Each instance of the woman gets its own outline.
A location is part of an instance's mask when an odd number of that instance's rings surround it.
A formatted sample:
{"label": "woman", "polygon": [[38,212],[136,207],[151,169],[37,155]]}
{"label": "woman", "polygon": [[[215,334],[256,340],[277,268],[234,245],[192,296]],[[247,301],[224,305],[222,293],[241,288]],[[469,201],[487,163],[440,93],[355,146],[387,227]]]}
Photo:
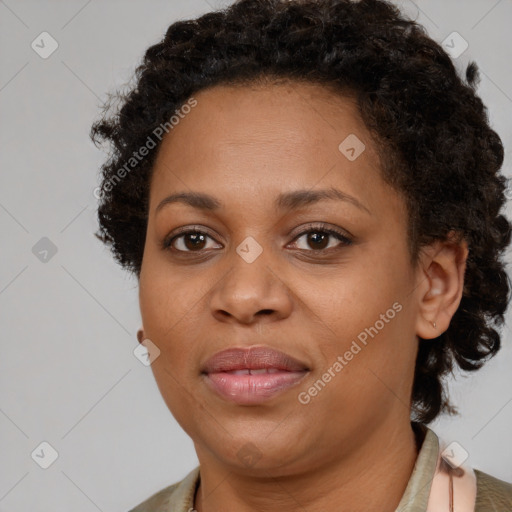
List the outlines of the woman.
{"label": "woman", "polygon": [[510,242],[511,225],[500,212],[505,202],[505,178],[499,173],[504,151],[498,135],[489,127],[485,107],[475,92],[477,67],[470,63],[464,80],[458,76],[448,55],[418,24],[403,17],[395,6],[380,0],[241,0],[224,10],[172,24],[161,42],[150,47],[137,71],[137,86],[121,97],[122,108],[94,124],[91,134],[95,143],[107,139],[114,152],[102,168],[98,237],[110,246],[117,261],[137,276],[143,326],[137,340],[147,348],[155,379],[170,411],[194,442],[200,465],[182,480],[152,495],[132,512],[325,510],[348,511],[465,511],[512,510],[512,485],[466,465],[467,453],[457,442],[446,447],[426,425],[443,412],[453,413],[442,379],[455,366],[474,371],[500,349],[500,336],[490,322],[502,323],[510,292],[509,280],[500,257]]}

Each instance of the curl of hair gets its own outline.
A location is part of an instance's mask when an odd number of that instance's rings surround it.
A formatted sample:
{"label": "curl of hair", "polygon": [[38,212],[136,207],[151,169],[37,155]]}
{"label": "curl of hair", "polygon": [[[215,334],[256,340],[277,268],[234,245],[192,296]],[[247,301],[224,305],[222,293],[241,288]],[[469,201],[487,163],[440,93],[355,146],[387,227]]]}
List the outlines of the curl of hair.
{"label": "curl of hair", "polygon": [[[505,155],[500,138],[489,126],[487,110],[475,92],[479,74],[474,61],[467,66],[465,79],[459,77],[452,62],[441,46],[429,38],[422,26],[402,15],[396,7],[384,0],[239,0],[229,7],[170,25],[162,41],[148,48],[141,63],[135,70],[136,84],[127,91],[108,98],[100,120],[93,124],[90,136],[96,145],[107,140],[111,157],[103,164],[98,215],[100,229],[95,235],[109,247],[120,265],[139,276],[145,242],[151,172],[159,144],[120,180],[119,171],[146,142],[156,128],[167,121],[195,92],[217,85],[242,86],[255,83],[302,82],[322,84],[341,96],[355,95],[363,119],[377,148],[384,180],[402,194],[409,213],[408,239],[412,264],[417,263],[421,248],[435,240],[466,239],[469,249],[462,300],[447,330],[434,340],[419,340],[411,405],[415,419],[428,424],[442,412],[455,413],[443,386],[443,377],[457,365],[464,371],[476,370],[500,349],[500,335],[495,327],[502,325],[510,296],[510,281],[500,256],[511,241],[511,224],[500,212],[505,203],[506,178],[499,173]],[[112,108],[117,101],[121,108]]]}

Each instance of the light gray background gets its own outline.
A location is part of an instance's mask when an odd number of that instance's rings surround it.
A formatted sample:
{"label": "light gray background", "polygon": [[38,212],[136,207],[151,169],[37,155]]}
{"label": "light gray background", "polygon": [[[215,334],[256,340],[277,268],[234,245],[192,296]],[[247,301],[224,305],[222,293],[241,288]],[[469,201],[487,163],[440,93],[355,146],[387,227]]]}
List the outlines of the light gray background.
{"label": "light gray background", "polygon": [[[97,227],[94,194],[98,169],[106,156],[88,140],[88,132],[106,92],[127,82],[147,47],[160,39],[171,22],[197,15],[228,3],[214,0],[48,1],[0,0],[0,155],[2,168],[0,188],[0,223],[2,230],[0,281],[0,308],[2,332],[0,418],[0,512],[125,511],[158,490],[184,477],[198,463],[191,441],[174,420],[161,397],[150,370],[135,358],[132,351],[138,346],[135,335],[140,325],[136,281],[122,271],[93,234]],[[439,43],[455,30],[469,42],[469,48],[454,61],[461,70],[470,58],[476,60],[483,74],[479,93],[488,107],[491,122],[507,149],[504,171],[510,177],[512,138],[512,85],[510,31],[512,19],[512,1],[397,1],[406,13],[419,20]],[[450,384],[453,401],[461,408],[461,417],[439,419],[432,427],[445,441],[458,441],[470,454],[470,464],[505,480],[512,481],[512,444],[510,440],[512,421],[512,335],[506,326],[502,351],[480,372]],[[45,440],[58,451],[58,458],[46,471],[37,466],[30,454]],[[45,30],[60,44],[56,52],[44,60],[31,47],[32,41]],[[59,250],[47,263],[40,262],[31,249],[42,237],[48,237]]]}

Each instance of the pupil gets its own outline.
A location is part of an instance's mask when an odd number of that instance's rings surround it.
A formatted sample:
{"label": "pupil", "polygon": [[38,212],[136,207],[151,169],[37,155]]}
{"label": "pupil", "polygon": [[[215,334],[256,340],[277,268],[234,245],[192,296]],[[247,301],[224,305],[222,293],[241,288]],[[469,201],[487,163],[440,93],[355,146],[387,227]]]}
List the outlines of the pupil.
{"label": "pupil", "polygon": [[324,243],[327,241],[327,235],[325,234],[314,233],[309,236],[309,239],[313,241],[313,245],[318,243],[318,238],[319,236],[322,240],[321,247],[317,247],[317,249],[323,249],[328,244]]}
{"label": "pupil", "polygon": [[[201,243],[204,243],[204,235],[197,233],[195,234],[188,234],[185,238],[185,243],[188,249],[191,249],[198,248]],[[192,240],[191,244],[187,243]]]}

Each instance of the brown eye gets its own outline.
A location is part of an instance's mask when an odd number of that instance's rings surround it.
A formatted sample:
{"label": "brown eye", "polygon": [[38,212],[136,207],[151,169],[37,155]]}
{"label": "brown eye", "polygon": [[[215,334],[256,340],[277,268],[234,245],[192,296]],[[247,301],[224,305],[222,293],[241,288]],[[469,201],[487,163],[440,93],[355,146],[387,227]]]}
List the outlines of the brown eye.
{"label": "brown eye", "polygon": [[323,233],[315,232],[309,232],[306,239],[309,246],[316,250],[320,250],[326,248],[328,244],[328,240],[331,235]]}
{"label": "brown eye", "polygon": [[193,250],[198,249],[200,250],[204,248],[206,236],[201,233],[187,233],[189,234],[182,235],[183,239],[183,243],[185,247],[189,250]]}
{"label": "brown eye", "polygon": [[[307,247],[299,247],[299,249],[309,251],[321,251],[335,247],[339,248],[340,247],[351,245],[352,241],[343,234],[331,229],[323,228],[315,228],[303,232],[294,239],[298,240],[305,237],[305,244]],[[329,239],[335,239],[340,243],[329,246]]]}
{"label": "brown eye", "polygon": [[[304,231],[295,237],[294,241],[300,240],[301,238],[306,237],[305,243],[306,247],[299,247],[300,250],[308,252],[317,252],[321,253],[333,249],[335,250],[352,244],[352,240],[342,233],[330,228],[309,225],[308,230]],[[205,232],[197,229],[188,229],[170,237],[163,241],[162,248],[167,250],[171,250],[178,253],[200,253],[209,249],[216,248],[222,248],[222,246],[208,246],[208,239],[215,241],[212,237]],[[334,246],[329,242],[334,241]]]}
{"label": "brown eye", "polygon": [[167,249],[171,248],[176,251],[181,252],[198,252],[207,249],[206,244],[207,239],[213,240],[209,235],[201,231],[194,230],[190,230],[174,236],[163,242],[163,248]]}

